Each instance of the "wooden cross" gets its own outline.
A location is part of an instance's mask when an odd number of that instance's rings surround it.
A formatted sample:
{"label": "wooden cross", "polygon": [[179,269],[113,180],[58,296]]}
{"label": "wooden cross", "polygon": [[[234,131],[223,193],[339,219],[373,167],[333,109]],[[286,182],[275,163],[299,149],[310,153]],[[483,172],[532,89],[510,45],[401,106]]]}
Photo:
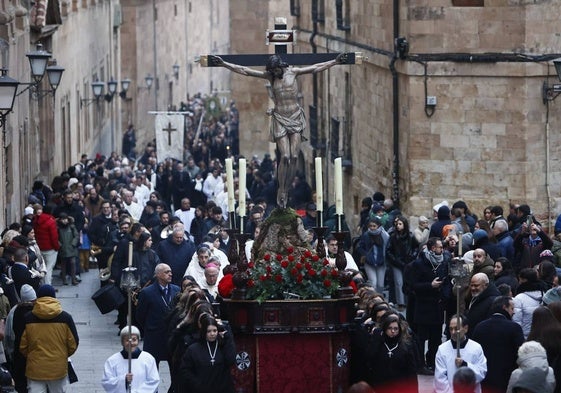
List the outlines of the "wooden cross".
{"label": "wooden cross", "polygon": [[[288,65],[309,65],[329,61],[335,59],[340,53],[297,53],[287,54],[287,45],[295,40],[295,31],[286,30],[286,18],[275,18],[275,30],[267,31],[267,44],[272,43],[275,47],[275,54],[279,55]],[[244,66],[265,66],[271,54],[247,54],[229,55],[218,55],[226,62]],[[361,64],[363,59],[361,52],[349,52],[342,64]],[[212,55],[201,55],[199,61],[201,66],[210,67],[215,67],[219,66],[215,61]]]}
{"label": "wooden cross", "polygon": [[171,146],[171,132],[176,131],[177,131],[177,128],[172,128],[172,126],[171,122],[168,121],[168,128],[163,128],[162,131],[164,131],[168,133],[168,145]]}

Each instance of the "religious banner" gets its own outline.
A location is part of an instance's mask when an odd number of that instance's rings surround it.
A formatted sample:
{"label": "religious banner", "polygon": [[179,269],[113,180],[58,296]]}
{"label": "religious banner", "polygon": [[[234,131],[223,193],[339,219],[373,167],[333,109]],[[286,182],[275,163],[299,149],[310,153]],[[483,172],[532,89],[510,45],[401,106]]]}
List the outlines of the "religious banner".
{"label": "religious banner", "polygon": [[157,149],[158,153],[158,158],[164,159],[167,158],[173,158],[179,160],[183,160],[183,148],[184,126],[184,115],[171,113],[161,113],[156,114],[155,123]]}

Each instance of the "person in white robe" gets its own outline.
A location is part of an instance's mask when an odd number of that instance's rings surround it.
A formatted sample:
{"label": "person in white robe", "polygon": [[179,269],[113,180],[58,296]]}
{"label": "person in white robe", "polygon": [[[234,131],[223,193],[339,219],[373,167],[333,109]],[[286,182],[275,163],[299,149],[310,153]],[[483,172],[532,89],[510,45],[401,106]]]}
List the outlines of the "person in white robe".
{"label": "person in white robe", "polygon": [[[137,347],[140,341],[140,330],[136,327],[131,325],[131,338],[129,341],[129,327],[127,326],[121,330],[120,334],[123,350],[114,354],[107,359],[104,366],[104,371],[101,383],[106,393],[123,393],[128,391],[127,389],[130,383],[131,389],[131,393],[153,393],[158,391],[158,387],[160,382],[160,378],[156,362],[153,356],[147,352],[141,350]],[[130,344],[132,358],[130,374],[128,368],[128,350]]]}

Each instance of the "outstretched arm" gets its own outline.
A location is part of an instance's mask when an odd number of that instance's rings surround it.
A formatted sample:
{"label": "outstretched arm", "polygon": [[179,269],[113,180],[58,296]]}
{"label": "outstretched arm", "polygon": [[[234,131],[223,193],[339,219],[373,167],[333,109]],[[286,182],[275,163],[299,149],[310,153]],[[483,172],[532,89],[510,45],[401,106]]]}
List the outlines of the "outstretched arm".
{"label": "outstretched arm", "polygon": [[306,67],[294,68],[293,66],[292,71],[296,74],[317,73],[328,69],[335,65],[340,64],[346,64],[347,54],[345,53],[340,53],[335,59],[320,63],[317,63]]}
{"label": "outstretched arm", "polygon": [[219,56],[213,55],[209,55],[209,60],[212,59],[213,63],[216,65],[224,67],[231,71],[242,75],[262,78],[267,79],[268,77],[268,73],[264,71],[255,70],[255,69],[248,67],[226,62]]}

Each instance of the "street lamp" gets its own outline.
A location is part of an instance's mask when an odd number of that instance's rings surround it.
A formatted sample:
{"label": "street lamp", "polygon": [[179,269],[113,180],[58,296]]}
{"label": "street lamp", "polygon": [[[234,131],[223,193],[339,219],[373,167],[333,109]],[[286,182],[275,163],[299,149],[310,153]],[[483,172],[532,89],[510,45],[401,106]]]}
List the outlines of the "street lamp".
{"label": "street lamp", "polygon": [[2,68],[0,77],[0,127],[4,130],[7,115],[12,111],[14,102],[16,97],[16,93],[19,85],[19,82],[7,76],[8,69]]}
{"label": "street lamp", "polygon": [[[561,95],[561,84],[554,84],[550,86],[548,85],[547,81],[544,81],[542,89],[542,95],[543,103],[545,104],[549,101],[555,100],[560,93]],[[558,58],[552,61],[558,77],[561,82],[561,58]]]}
{"label": "street lamp", "polygon": [[[112,78],[114,77],[111,77],[110,81],[107,82],[108,92],[109,93],[105,94],[104,98],[107,102],[111,102],[113,98],[117,91],[117,88],[119,83]],[[130,81],[129,79],[125,79],[121,81],[121,92],[119,92],[119,96],[123,99],[127,98],[126,97],[126,94],[130,85]]]}
{"label": "street lamp", "polygon": [[180,66],[176,63],[172,66],[173,70],[173,74],[175,79],[178,80],[179,76],[179,72]]}
{"label": "street lamp", "polygon": [[97,80],[91,84],[93,94],[94,98],[90,99],[81,99],[80,101],[81,107],[86,106],[88,106],[93,102],[99,103],[100,98],[103,93],[104,86],[105,86],[104,82],[102,82],[98,80]]}
{"label": "street lamp", "polygon": [[145,82],[145,86],[139,86],[138,89],[147,89],[149,92],[154,82],[154,77],[149,73],[145,76],[144,80]]}
{"label": "street lamp", "polygon": [[[56,65],[56,60],[52,60],[51,64],[48,63],[52,56],[50,52],[44,51],[41,43],[36,44],[36,50],[26,53],[26,57],[28,57],[33,82],[20,82],[19,85],[26,85],[27,87],[15,95],[18,96],[31,89],[32,93],[31,97],[35,99],[39,99],[49,94],[54,96],[62,78],[62,74],[66,70],[62,67]],[[39,86],[44,76],[46,72],[48,78],[50,89],[46,90],[40,90]]]}

